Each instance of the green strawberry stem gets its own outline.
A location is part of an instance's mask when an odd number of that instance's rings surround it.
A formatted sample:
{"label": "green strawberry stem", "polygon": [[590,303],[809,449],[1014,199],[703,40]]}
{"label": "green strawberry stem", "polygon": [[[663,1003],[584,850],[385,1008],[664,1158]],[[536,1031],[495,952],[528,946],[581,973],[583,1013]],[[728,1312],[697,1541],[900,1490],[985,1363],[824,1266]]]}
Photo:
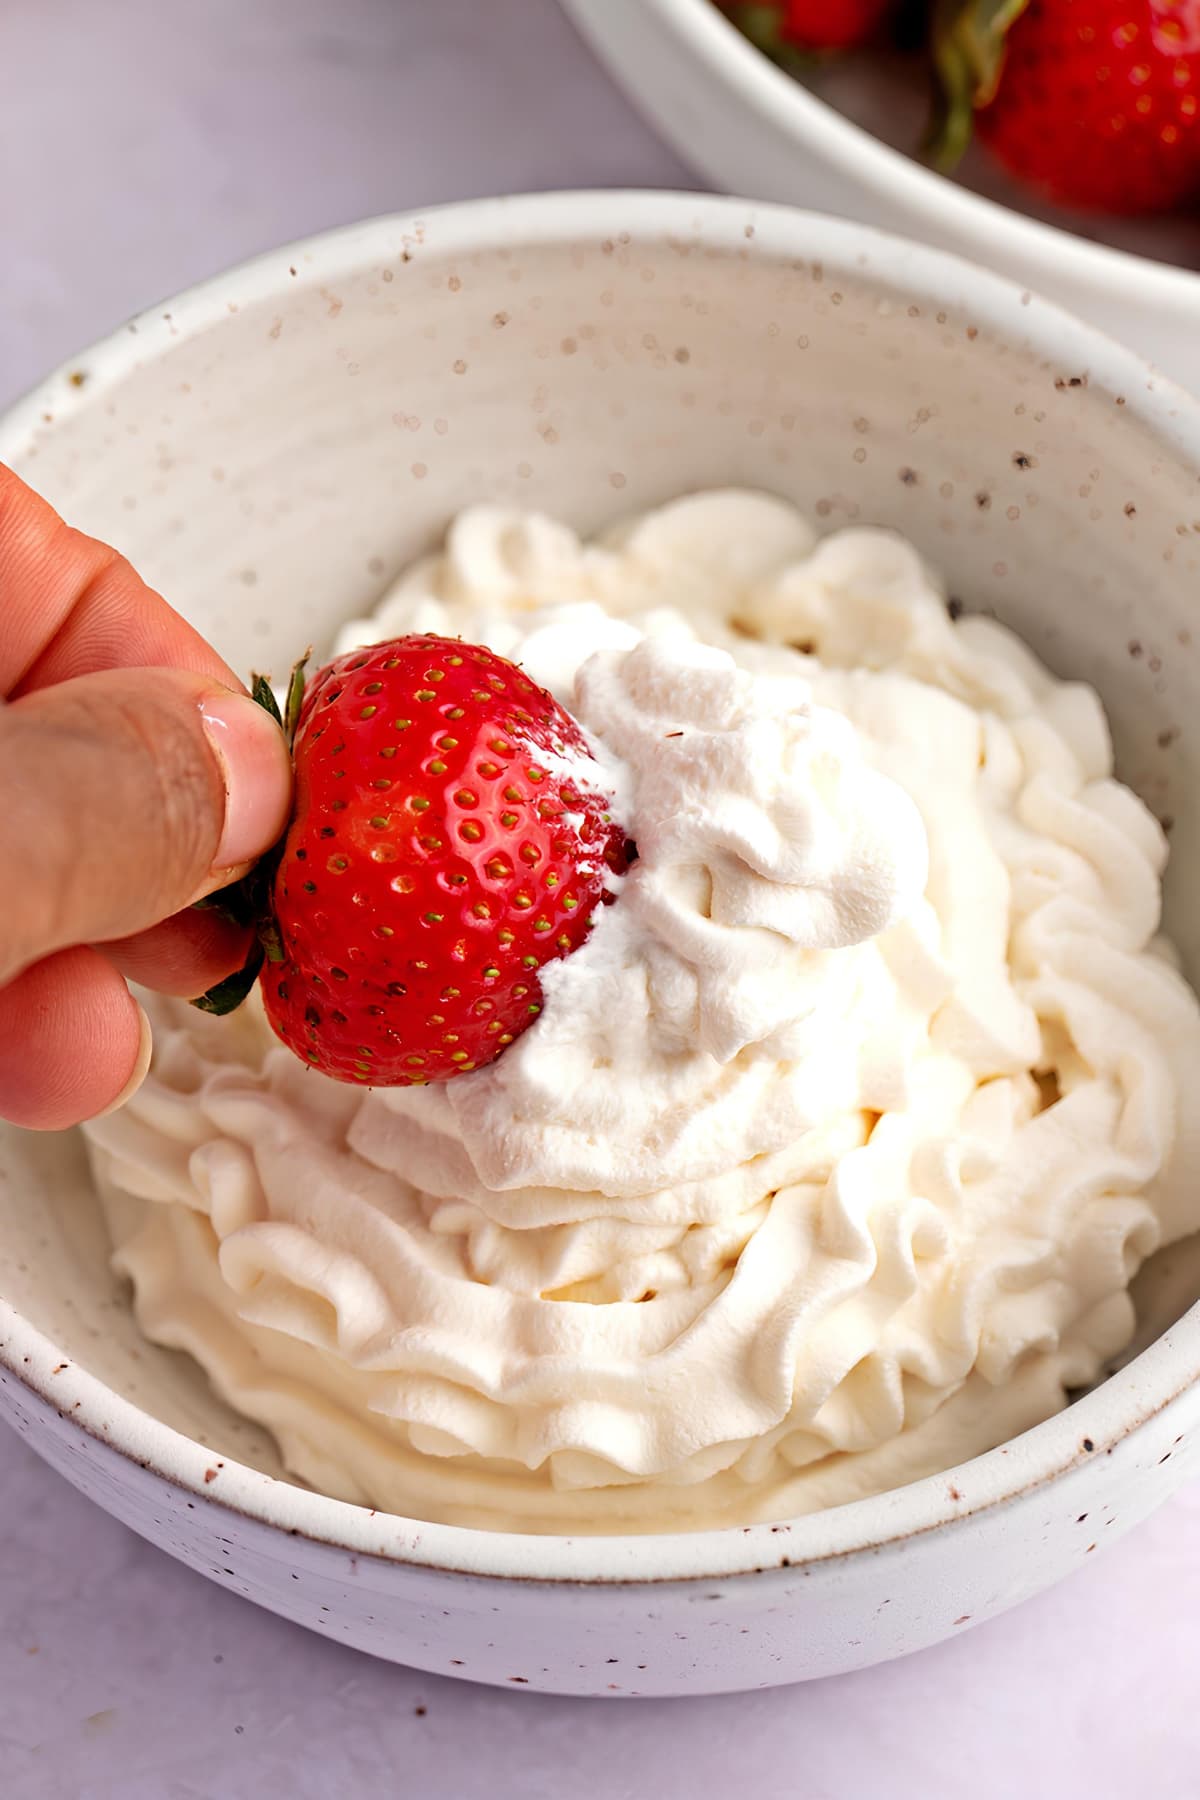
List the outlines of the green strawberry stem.
{"label": "green strawberry stem", "polygon": [[945,171],[956,166],[970,141],[974,112],[989,103],[995,95],[1003,71],[1008,33],[1029,4],[1029,0],[936,0],[930,44],[938,80],[934,109],[925,140],[925,150],[936,166]]}
{"label": "green strawberry stem", "polygon": [[[195,903],[196,908],[214,910],[239,927],[253,926],[256,936],[244,966],[191,1002],[200,1010],[220,1016],[233,1011],[245,1000],[266,962],[277,963],[284,961],[284,949],[270,901],[274,878],[287,830],[243,878]],[[282,716],[269,679],[256,673],[251,675],[251,697],[281,725],[290,752],[293,747],[305,690],[305,670],[312,649],[296,662],[291,671]]]}

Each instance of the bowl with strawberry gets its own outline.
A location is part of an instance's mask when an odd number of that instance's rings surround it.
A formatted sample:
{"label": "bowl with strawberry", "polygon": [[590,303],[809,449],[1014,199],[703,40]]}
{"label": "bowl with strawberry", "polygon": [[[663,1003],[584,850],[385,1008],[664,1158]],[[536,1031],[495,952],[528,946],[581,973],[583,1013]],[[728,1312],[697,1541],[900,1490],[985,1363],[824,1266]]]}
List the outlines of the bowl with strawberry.
{"label": "bowl with strawberry", "polygon": [[[471,1680],[603,1696],[730,1691],[850,1670],[956,1635],[1087,1563],[1197,1467],[1200,1398],[1190,1118],[1175,1106],[1200,1014],[1180,971],[1200,967],[1195,628],[1200,408],[1103,335],[986,270],[864,227],[791,209],[689,195],[580,194],[481,202],[370,222],[275,251],[153,310],[60,370],[0,422],[0,455],[83,527],[111,540],[221,648],[289,738],[296,778],[292,818],[266,860],[212,901],[253,930],[247,966],[196,1003],[146,995],[156,1054],[144,1089],[81,1137],[0,1132],[0,1412],[78,1489],[185,1563],[262,1606],[384,1658]],[[980,833],[979,782],[1014,867],[963,862]],[[1041,1031],[1006,987],[1010,936],[1047,967],[1023,982]]]}
{"label": "bowl with strawberry", "polygon": [[1188,0],[846,0],[810,6],[806,0],[563,0],[582,30],[651,120],[696,167],[722,189],[820,208],[908,234],[964,254],[1054,298],[1131,344],[1177,379],[1196,386],[1200,373],[1193,322],[1200,304],[1200,11]]}

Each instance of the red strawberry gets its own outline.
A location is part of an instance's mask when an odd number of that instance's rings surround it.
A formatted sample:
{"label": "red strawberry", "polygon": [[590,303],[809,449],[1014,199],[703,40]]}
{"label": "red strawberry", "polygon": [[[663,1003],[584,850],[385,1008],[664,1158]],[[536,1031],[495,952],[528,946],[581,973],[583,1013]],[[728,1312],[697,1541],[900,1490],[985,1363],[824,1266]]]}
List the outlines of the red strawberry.
{"label": "red strawberry", "polygon": [[786,60],[788,49],[801,51],[842,50],[856,47],[877,36],[887,15],[892,11],[894,0],[756,0],[734,0],[724,8],[747,37],[766,53]]}
{"label": "red strawberry", "polygon": [[[583,943],[596,905],[611,896],[610,874],[625,872],[630,848],[610,813],[601,770],[576,723],[519,669],[485,648],[435,636],[403,638],[341,657],[313,677],[304,694],[295,740],[296,806],[274,870],[262,998],[280,1039],[314,1066],[339,1079],[381,1087],[443,1081],[491,1062],[539,1013],[541,967]],[[218,994],[209,1010],[228,1010]]]}
{"label": "red strawberry", "polygon": [[944,0],[933,43],[946,100],[946,116],[939,140],[950,160],[965,144],[973,117],[980,138],[1012,173],[1064,206],[1127,214],[1168,210],[1200,195],[1200,0],[965,0]]}

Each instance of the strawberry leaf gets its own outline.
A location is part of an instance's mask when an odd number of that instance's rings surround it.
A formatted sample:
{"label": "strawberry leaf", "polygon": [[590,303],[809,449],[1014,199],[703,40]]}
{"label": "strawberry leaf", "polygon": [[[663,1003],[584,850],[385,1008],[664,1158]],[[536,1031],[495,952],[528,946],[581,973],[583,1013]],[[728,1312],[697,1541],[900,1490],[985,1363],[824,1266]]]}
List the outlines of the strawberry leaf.
{"label": "strawberry leaf", "polygon": [[251,954],[242,968],[220,982],[192,1002],[196,1008],[211,1014],[222,1016],[235,1010],[246,998],[258,977],[264,961],[264,953],[257,941]]}
{"label": "strawberry leaf", "polygon": [[1029,4],[1029,0],[937,0],[933,20],[931,46],[938,82],[933,114],[925,141],[926,152],[937,167],[948,171],[959,161],[970,140],[974,112],[992,101],[1003,73],[1008,33]]}
{"label": "strawberry leaf", "polygon": [[[243,967],[191,1002],[199,1009],[219,1016],[235,1010],[248,995],[265,962],[279,964],[285,960],[285,951],[271,903],[273,881],[287,831],[243,878],[193,903],[195,908],[215,911],[236,927],[253,926],[256,939]],[[251,675],[251,697],[282,726],[290,753],[304,697],[306,664],[312,651],[307,651],[291,670],[283,715],[268,677],[256,673]]]}
{"label": "strawberry leaf", "polygon": [[311,653],[311,646],[294,665],[290,674],[282,723],[289,750],[293,747],[297,728],[302,708],[305,689],[305,669]]}
{"label": "strawberry leaf", "polygon": [[257,704],[269,713],[279,725],[283,726],[283,719],[269,678],[253,672],[251,678],[251,696]]}

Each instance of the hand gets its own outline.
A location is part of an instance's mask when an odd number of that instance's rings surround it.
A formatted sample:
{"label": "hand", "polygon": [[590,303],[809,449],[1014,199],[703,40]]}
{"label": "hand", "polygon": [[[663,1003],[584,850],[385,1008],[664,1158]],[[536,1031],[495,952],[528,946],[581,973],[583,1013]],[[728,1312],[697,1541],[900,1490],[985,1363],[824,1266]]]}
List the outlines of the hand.
{"label": "hand", "polygon": [[282,734],[217,654],[110,548],[70,528],[10,471],[0,465],[0,1115],[32,1128],[55,1129],[97,1115],[126,1099],[145,1075],[150,1046],[146,1018],[126,986],[126,977],[168,994],[197,995],[244,962],[246,935],[208,911],[186,911],[192,901],[238,877],[281,834],[290,806],[291,770]]}

